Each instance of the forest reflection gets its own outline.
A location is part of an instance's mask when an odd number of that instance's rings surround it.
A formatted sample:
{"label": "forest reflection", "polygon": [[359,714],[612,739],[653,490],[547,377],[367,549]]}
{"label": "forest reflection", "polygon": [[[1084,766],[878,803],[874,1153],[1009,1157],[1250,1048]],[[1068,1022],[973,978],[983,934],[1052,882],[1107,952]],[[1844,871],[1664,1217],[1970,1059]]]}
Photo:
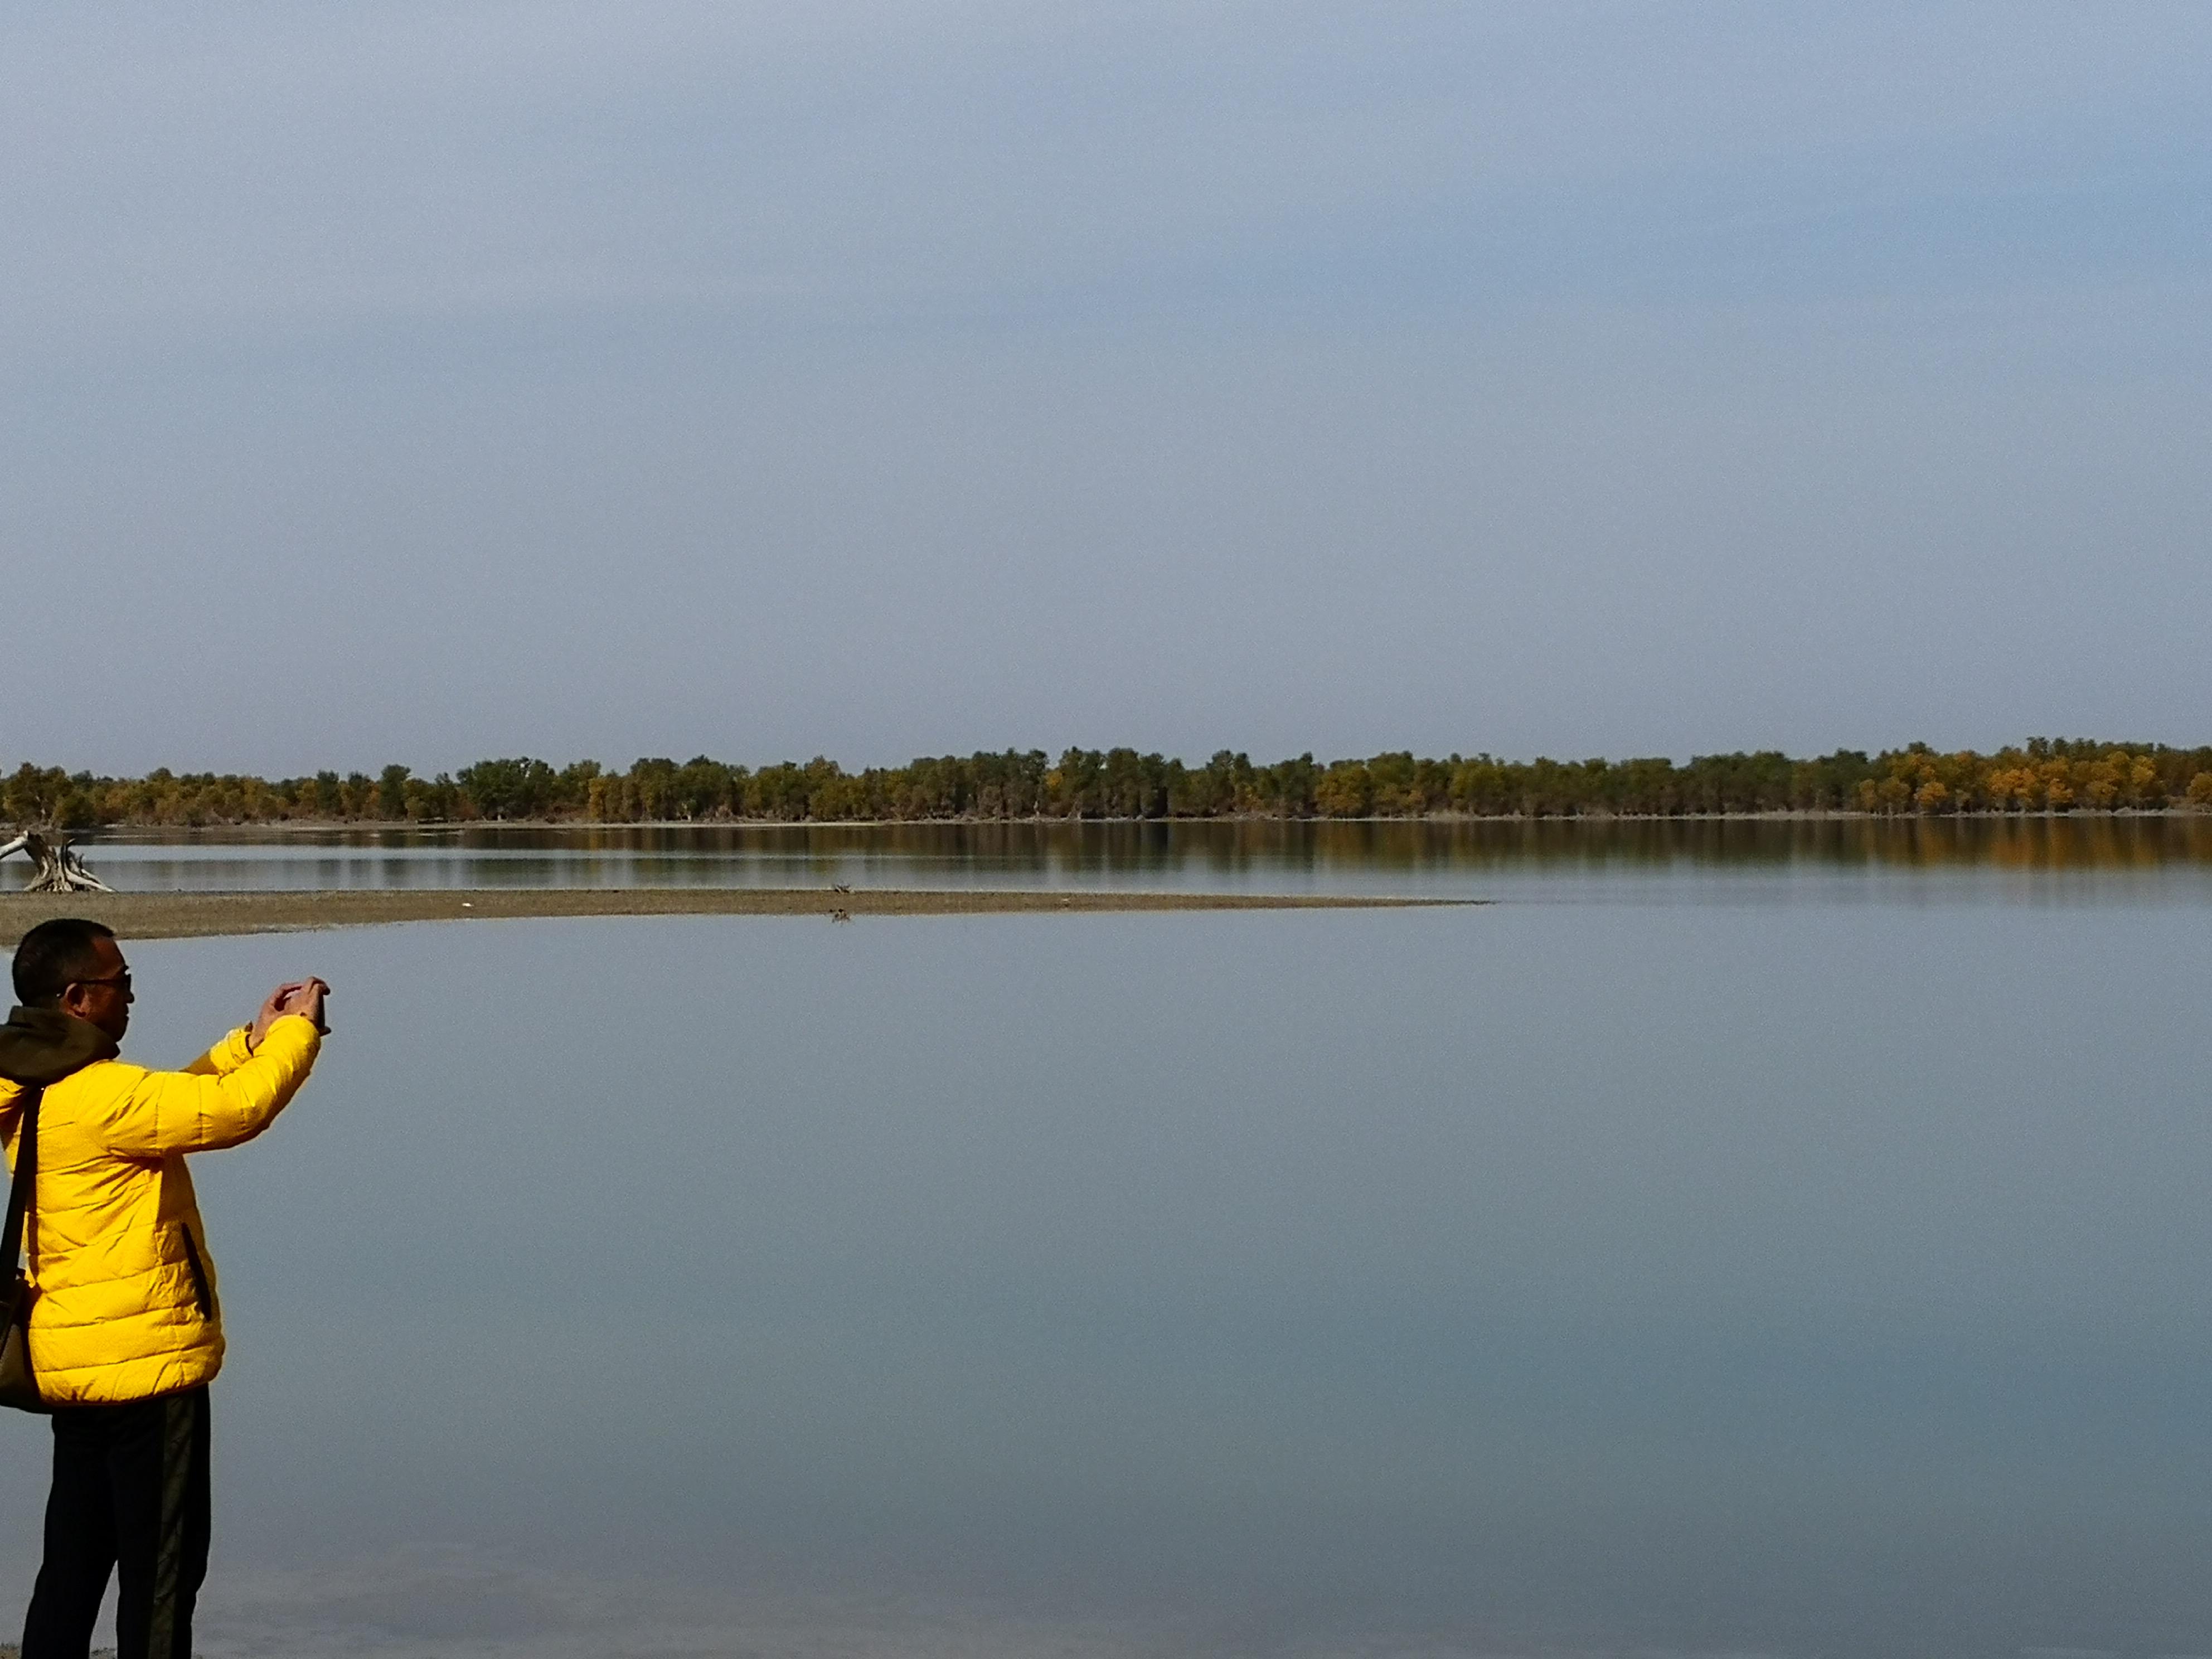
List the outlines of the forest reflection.
{"label": "forest reflection", "polygon": [[212,886],[226,870],[240,886],[798,884],[842,872],[922,883],[998,880],[1235,880],[1501,874],[1882,869],[2111,872],[2212,866],[2212,814],[1972,817],[1359,821],[978,822],[879,825],[768,824],[378,827],[107,833],[85,849],[141,887],[160,869],[191,886]]}

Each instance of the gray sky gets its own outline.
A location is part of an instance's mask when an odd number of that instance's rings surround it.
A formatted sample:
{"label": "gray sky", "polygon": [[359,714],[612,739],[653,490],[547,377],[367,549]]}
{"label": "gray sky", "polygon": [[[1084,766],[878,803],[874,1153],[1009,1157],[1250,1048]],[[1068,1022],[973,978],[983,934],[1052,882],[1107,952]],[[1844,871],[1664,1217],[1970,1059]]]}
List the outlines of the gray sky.
{"label": "gray sky", "polygon": [[1999,741],[2046,731],[2198,741],[2212,736],[2211,446],[2212,11],[2202,7],[1332,4],[626,3],[9,8],[0,41],[0,522],[15,685],[0,755],[114,769],[459,764],[488,753],[900,761],[925,750],[1124,742],[1182,753],[1475,750],[1576,755]]}

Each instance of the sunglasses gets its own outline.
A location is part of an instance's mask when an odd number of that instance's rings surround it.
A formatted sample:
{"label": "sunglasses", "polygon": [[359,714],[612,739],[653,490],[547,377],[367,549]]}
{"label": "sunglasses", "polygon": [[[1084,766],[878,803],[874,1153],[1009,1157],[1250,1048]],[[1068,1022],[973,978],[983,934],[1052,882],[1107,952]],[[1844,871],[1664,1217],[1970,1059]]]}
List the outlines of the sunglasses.
{"label": "sunglasses", "polygon": [[114,975],[71,981],[80,986],[113,986],[127,995],[132,989],[131,971],[126,968]]}

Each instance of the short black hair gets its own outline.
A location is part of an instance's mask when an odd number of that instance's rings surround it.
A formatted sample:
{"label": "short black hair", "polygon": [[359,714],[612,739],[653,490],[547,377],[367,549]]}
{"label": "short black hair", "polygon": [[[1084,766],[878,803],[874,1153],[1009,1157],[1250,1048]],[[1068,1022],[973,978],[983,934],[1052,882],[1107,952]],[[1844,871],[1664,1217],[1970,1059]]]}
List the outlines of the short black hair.
{"label": "short black hair", "polygon": [[114,938],[112,929],[97,921],[76,918],[59,918],[41,922],[25,933],[15,951],[12,969],[13,987],[19,1004],[33,1008],[57,1001],[70,982],[79,982],[97,970],[96,940]]}

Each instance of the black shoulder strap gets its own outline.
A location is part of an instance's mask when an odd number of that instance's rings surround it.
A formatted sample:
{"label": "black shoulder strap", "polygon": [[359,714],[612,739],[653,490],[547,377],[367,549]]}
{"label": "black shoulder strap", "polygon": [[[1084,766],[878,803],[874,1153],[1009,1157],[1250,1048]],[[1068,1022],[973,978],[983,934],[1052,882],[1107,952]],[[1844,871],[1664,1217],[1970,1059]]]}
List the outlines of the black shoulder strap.
{"label": "black shoulder strap", "polygon": [[20,1099],[20,1126],[16,1158],[3,1232],[0,1232],[0,1281],[12,1282],[20,1267],[26,1219],[36,1180],[38,1117],[43,1087],[26,1087]]}

